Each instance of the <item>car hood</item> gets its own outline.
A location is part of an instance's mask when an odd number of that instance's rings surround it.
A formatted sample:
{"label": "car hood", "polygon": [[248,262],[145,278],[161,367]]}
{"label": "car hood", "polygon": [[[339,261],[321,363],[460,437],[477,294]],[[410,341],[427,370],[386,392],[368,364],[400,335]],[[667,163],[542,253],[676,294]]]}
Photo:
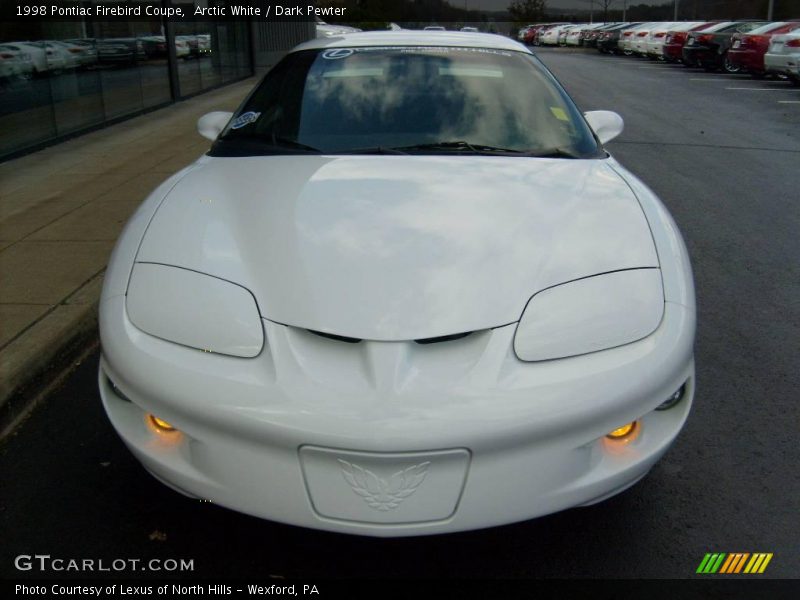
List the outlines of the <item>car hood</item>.
{"label": "car hood", "polygon": [[175,265],[239,283],[253,292],[263,317],[284,324],[349,337],[376,340],[405,340],[435,337],[490,328],[518,321],[530,297],[544,288],[575,279],[613,270],[659,266],[648,224],[632,191],[605,160],[542,159],[518,157],[432,156],[301,156],[204,158],[167,195],[146,232],[136,261]]}

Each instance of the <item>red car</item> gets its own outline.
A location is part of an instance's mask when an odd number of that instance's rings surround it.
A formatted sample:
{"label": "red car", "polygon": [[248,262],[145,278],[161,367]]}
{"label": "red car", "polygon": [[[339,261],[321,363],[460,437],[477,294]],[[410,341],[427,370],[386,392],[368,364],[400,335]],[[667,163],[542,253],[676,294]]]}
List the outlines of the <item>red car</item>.
{"label": "red car", "polygon": [[747,33],[734,33],[732,46],[728,51],[728,58],[731,63],[739,67],[741,71],[748,72],[753,76],[759,78],[765,76],[764,56],[768,50],[771,37],[776,34],[782,34],[791,32],[795,30],[800,30],[800,22],[796,21],[789,22],[778,22],[770,23]]}
{"label": "red car", "polygon": [[682,59],[682,50],[688,36],[689,32],[698,31],[719,23],[719,21],[711,21],[700,24],[684,31],[671,31],[667,32],[663,49],[664,60],[668,62],[680,62]]}
{"label": "red car", "polygon": [[527,45],[536,45],[536,36],[539,30],[540,30],[547,25],[535,25],[528,28],[524,36],[524,43]]}

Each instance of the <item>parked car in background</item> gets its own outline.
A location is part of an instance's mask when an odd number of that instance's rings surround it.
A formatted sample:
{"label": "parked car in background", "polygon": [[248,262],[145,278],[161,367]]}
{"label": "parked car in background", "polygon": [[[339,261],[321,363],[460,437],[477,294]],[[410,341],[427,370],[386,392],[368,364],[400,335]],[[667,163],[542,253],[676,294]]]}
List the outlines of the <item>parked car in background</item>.
{"label": "parked car in background", "polygon": [[589,24],[577,25],[568,32],[565,42],[567,46],[583,46],[586,35],[595,30],[605,25],[605,23],[595,23],[593,24]]}
{"label": "parked car in background", "polygon": [[547,45],[554,46],[559,44],[559,38],[562,31],[572,26],[569,24],[559,24],[551,27],[542,32],[539,37],[539,41],[540,45]]}
{"label": "parked car in background", "polygon": [[433,25],[431,26],[426,26],[422,29],[425,31],[446,31],[446,28],[443,26]]}
{"label": "parked car in background", "polygon": [[535,27],[535,25],[531,24],[530,25],[524,26],[519,29],[517,33],[517,40],[520,42],[524,42],[528,33],[531,28]]}
{"label": "parked car in background", "polygon": [[527,45],[538,45],[538,41],[537,37],[539,32],[549,26],[545,24],[540,24],[526,28],[523,37],[522,42]]}
{"label": "parked car in background", "polygon": [[690,32],[704,30],[720,23],[717,21],[710,21],[697,24],[687,23],[683,23],[673,26],[667,33],[664,39],[664,44],[662,49],[664,60],[668,62],[682,62],[682,49]]}
{"label": "parked car in background", "polygon": [[469,26],[465,26],[460,28],[461,33],[462,32],[475,33],[479,32],[479,29],[476,27]]}
{"label": "parked car in background", "polygon": [[[47,71],[46,57],[42,48],[34,47],[28,47],[24,42],[6,42],[0,46],[5,53],[12,55],[5,59],[17,64],[13,59],[14,56],[18,56],[20,60],[26,60],[21,57],[26,56],[32,68],[32,75],[39,75]],[[39,61],[42,66],[41,71],[38,65]],[[9,62],[9,69],[11,69],[11,62]]]}
{"label": "parked car in background", "polygon": [[703,24],[700,22],[692,22],[688,23],[674,22],[666,22],[655,26],[651,29],[646,39],[645,47],[646,49],[645,53],[648,58],[652,60],[664,60],[664,49],[667,33],[672,29],[676,27],[692,27]]}
{"label": "parked car in background", "polygon": [[652,22],[644,22],[629,28],[622,31],[621,35],[618,40],[618,45],[619,49],[624,55],[629,56],[633,55],[634,51],[634,42],[640,32],[645,31],[642,36],[646,35],[646,31],[652,24]]}
{"label": "parked car in background", "polygon": [[620,40],[624,32],[629,31],[641,23],[632,22],[630,23],[623,23],[609,28],[598,33],[595,43],[595,45],[600,52],[607,53],[616,54],[621,51]]}
{"label": "parked car in background", "polygon": [[581,45],[585,47],[597,47],[598,39],[606,33],[619,28],[626,26],[628,23],[610,23],[594,29],[581,31]]}
{"label": "parked car in background", "polygon": [[211,45],[211,35],[206,33],[207,34],[197,34],[198,51],[201,56],[210,54],[212,52]]}
{"label": "parked car in background", "polygon": [[316,24],[316,37],[319,38],[332,37],[344,34],[361,31],[359,28],[341,25],[334,25],[326,23],[317,16],[315,20]]}
{"label": "parked car in background", "polygon": [[772,36],[768,51],[764,56],[765,70],[768,73],[773,73],[785,75],[796,85],[800,86],[800,32],[792,32],[792,33],[776,35]]}
{"label": "parked car in background", "polygon": [[647,43],[648,37],[653,29],[662,26],[662,23],[658,22],[652,22],[638,29],[631,40],[630,47],[633,55],[644,57],[647,53]]}
{"label": "parked car in background", "polygon": [[96,49],[80,44],[58,40],[52,40],[47,42],[48,47],[53,47],[60,50],[65,59],[66,68],[87,68],[96,64],[98,60]]}
{"label": "parked car in background", "polygon": [[174,43],[175,45],[176,57],[181,58],[188,59],[191,55],[191,49],[188,41],[176,38]]}
{"label": "parked car in background", "polygon": [[153,59],[166,58],[168,54],[167,49],[167,44],[165,36],[157,35],[152,35],[150,36],[143,36],[139,38],[143,45],[144,51],[148,60]]}
{"label": "parked car in background", "polygon": [[78,48],[82,51],[79,54],[81,66],[83,68],[89,68],[95,66],[98,62],[98,54],[96,46],[96,40],[93,38],[73,38],[60,41]]}
{"label": "parked car in background", "polygon": [[576,37],[580,34],[581,30],[580,31],[581,25],[568,25],[562,28],[558,33],[558,46],[567,46],[567,37],[570,33],[575,32]]}
{"label": "parked car in background", "polygon": [[732,65],[738,66],[740,70],[748,73],[757,78],[764,77],[766,73],[764,57],[769,48],[771,38],[776,35],[800,31],[800,22],[774,22],[752,30],[748,33],[737,33],[733,35],[731,47],[728,51],[728,59]]}
{"label": "parked car in background", "polygon": [[2,44],[0,47],[0,77],[6,80],[18,78],[27,79],[32,77],[34,73],[34,67],[30,53],[24,50],[15,48],[14,46]]}
{"label": "parked car in background", "polygon": [[121,64],[128,63],[132,64],[137,62],[146,60],[147,56],[144,50],[144,45],[141,39],[131,37],[121,38],[106,38],[98,39],[97,44],[98,59],[102,63]]}
{"label": "parked car in background", "polygon": [[185,42],[188,45],[190,57],[196,58],[200,55],[199,44],[197,36],[193,34],[187,34],[175,36],[175,39]]}
{"label": "parked car in background", "polygon": [[569,25],[569,23],[558,22],[556,23],[551,23],[543,25],[535,29],[533,38],[532,45],[538,46],[545,45],[543,40],[546,33],[554,28],[561,27]]}
{"label": "parked car in background", "polygon": [[746,33],[767,23],[764,21],[737,21],[730,24],[711,27],[702,31],[692,32],[687,36],[687,40],[682,50],[683,62],[688,65],[701,67],[707,71],[715,71],[721,69],[729,73],[736,73],[741,70],[740,66],[731,63],[728,57],[728,51],[732,43],[732,38],[735,33]]}

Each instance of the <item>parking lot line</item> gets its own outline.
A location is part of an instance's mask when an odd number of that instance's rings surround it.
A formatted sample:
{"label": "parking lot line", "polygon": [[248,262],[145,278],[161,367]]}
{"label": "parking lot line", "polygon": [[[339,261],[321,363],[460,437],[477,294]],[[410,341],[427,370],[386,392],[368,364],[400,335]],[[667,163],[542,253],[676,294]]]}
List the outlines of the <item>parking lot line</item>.
{"label": "parking lot line", "polygon": [[742,87],[726,87],[725,90],[739,90],[762,91],[797,91],[793,88],[764,88]]}
{"label": "parking lot line", "polygon": [[782,100],[784,101],[779,100],[778,103],[785,104],[800,104],[800,100]]}

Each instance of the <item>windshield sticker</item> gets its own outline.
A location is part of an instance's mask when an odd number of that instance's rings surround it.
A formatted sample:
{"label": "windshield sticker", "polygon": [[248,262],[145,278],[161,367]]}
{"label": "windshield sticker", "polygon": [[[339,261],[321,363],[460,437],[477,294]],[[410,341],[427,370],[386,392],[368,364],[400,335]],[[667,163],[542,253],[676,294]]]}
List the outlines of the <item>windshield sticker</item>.
{"label": "windshield sticker", "polygon": [[328,49],[321,53],[322,58],[332,60],[346,58],[354,54],[360,54],[380,52],[395,52],[407,54],[418,54],[422,53],[429,54],[471,53],[480,54],[486,54],[504,56],[512,56],[513,52],[488,48],[469,47],[427,46],[367,46],[365,47]]}
{"label": "windshield sticker", "polygon": [[234,130],[238,129],[255,122],[259,118],[262,113],[250,111],[239,115],[231,124],[230,128]]}
{"label": "windshield sticker", "polygon": [[478,77],[499,78],[503,78],[503,70],[494,69],[467,67],[439,67],[439,75],[442,76]]}
{"label": "windshield sticker", "polygon": [[323,73],[322,78],[329,78],[352,77],[380,77],[384,75],[384,69],[378,67],[376,68],[358,68],[346,69],[348,68],[341,69],[329,70]]}
{"label": "windshield sticker", "polygon": [[565,121],[569,121],[569,118],[566,113],[562,108],[556,107],[550,107],[552,114],[559,120]]}
{"label": "windshield sticker", "polygon": [[353,49],[345,48],[338,48],[327,50],[321,54],[324,59],[333,60],[340,59],[349,57],[354,53]]}

